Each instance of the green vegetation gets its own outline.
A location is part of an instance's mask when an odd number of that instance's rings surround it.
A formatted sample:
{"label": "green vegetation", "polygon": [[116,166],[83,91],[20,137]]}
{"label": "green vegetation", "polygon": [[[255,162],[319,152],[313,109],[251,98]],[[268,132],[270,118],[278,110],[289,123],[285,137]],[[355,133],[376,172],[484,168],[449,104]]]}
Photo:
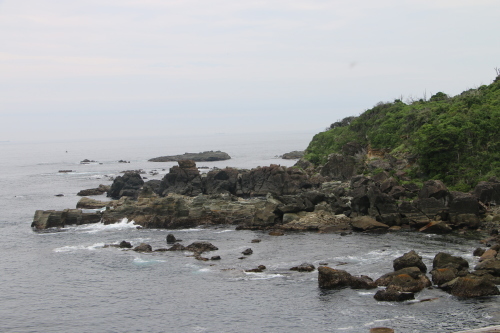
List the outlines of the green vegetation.
{"label": "green vegetation", "polygon": [[459,95],[452,97],[440,92],[432,96],[428,101],[422,99],[407,104],[398,99],[391,103],[379,103],[356,118],[350,117],[331,125],[330,129],[315,135],[307,148],[305,158],[317,165],[323,164],[330,153],[341,153],[344,145],[349,142],[356,142],[367,148],[383,150],[398,158],[412,156],[417,159],[409,175],[416,180],[440,179],[453,189],[466,191],[476,185],[478,181],[487,179],[493,176],[500,177],[500,75],[492,84],[465,91]]}

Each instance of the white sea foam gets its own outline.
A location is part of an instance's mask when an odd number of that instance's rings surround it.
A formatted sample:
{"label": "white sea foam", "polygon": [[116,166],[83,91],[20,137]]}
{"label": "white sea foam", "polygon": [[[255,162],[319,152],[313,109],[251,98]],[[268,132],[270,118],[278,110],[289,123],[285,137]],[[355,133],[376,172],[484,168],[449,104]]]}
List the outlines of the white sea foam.
{"label": "white sea foam", "polygon": [[99,248],[101,248],[106,244],[102,243],[96,243],[90,246],[84,245],[66,246],[54,249],[54,252],[62,253],[63,252],[72,252],[84,250],[95,250]]}
{"label": "white sea foam", "polygon": [[137,257],[132,261],[136,264],[142,265],[143,264],[151,264],[163,262],[167,262],[164,260],[155,259],[151,259],[140,257]]}
{"label": "white sea foam", "polygon": [[231,229],[227,230],[213,232],[217,234],[223,233],[235,231],[236,230],[229,230]]}
{"label": "white sea foam", "polygon": [[101,222],[86,225],[78,227],[77,230],[83,231],[87,233],[95,233],[103,231],[111,231],[131,229],[135,229],[138,227],[137,226],[133,220],[128,222],[128,218],[124,218],[120,222],[112,224],[107,224],[107,225]]}

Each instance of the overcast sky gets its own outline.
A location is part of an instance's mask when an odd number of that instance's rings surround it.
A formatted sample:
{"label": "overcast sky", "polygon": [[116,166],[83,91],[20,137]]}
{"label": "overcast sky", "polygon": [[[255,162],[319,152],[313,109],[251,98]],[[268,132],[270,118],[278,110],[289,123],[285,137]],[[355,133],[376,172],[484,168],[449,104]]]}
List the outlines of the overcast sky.
{"label": "overcast sky", "polygon": [[499,24],[500,0],[249,0],[0,0],[0,141],[9,140],[126,137],[199,133],[224,133],[269,131],[322,130],[333,122],[347,116],[357,115],[381,101],[391,101],[401,96],[418,98],[441,91],[451,95],[492,82],[495,76],[494,67],[500,67]]}

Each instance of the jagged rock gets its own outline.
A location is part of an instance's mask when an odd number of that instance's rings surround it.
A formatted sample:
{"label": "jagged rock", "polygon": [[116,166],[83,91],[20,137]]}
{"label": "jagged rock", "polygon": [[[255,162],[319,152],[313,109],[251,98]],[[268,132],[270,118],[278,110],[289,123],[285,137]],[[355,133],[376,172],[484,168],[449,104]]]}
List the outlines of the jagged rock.
{"label": "jagged rock", "polygon": [[427,269],[426,265],[422,262],[422,257],[417,254],[414,250],[404,254],[403,256],[398,258],[393,261],[393,267],[395,271],[408,267],[418,267],[422,273],[426,273]]}
{"label": "jagged rock", "polygon": [[351,221],[351,225],[354,230],[359,231],[382,231],[386,230],[390,227],[389,226],[383,223],[378,222],[374,219],[370,217],[366,216],[362,216],[362,217],[353,218]]}
{"label": "jagged rock", "polygon": [[455,296],[467,298],[476,297],[496,295],[500,295],[500,292],[496,286],[492,282],[487,280],[483,278],[472,275],[469,275],[465,277],[459,277],[441,286],[442,289]]}
{"label": "jagged rock", "polygon": [[142,178],[139,173],[135,172],[127,172],[122,176],[116,177],[108,192],[107,191],[107,196],[114,199],[118,199],[124,196],[135,198],[137,197],[140,189],[144,183]]}
{"label": "jagged rock", "polygon": [[198,253],[201,253],[209,251],[213,251],[218,250],[218,248],[209,242],[203,241],[197,241],[199,242],[194,242],[186,247],[186,250]]}
{"label": "jagged rock", "polygon": [[154,162],[172,162],[186,160],[191,160],[196,162],[219,161],[231,159],[231,158],[227,153],[219,151],[204,151],[206,152],[194,153],[186,153],[182,155],[178,155],[164,156],[150,159],[147,161]]}
{"label": "jagged rock", "polygon": [[245,249],[242,253],[244,255],[249,255],[253,254],[253,250],[250,248]]}
{"label": "jagged rock", "polygon": [[305,272],[311,272],[315,270],[315,266],[311,264],[307,263],[302,263],[301,265],[290,268],[290,270],[294,271]]}
{"label": "jagged rock", "polygon": [[452,229],[448,224],[443,221],[432,221],[425,226],[419,229],[420,233],[421,232],[439,234],[451,233]]}
{"label": "jagged rock", "polygon": [[386,290],[378,290],[374,297],[377,301],[385,301],[400,302],[414,299],[414,293],[410,292],[401,292],[394,290],[390,290],[384,289]]}
{"label": "jagged rock", "polygon": [[152,252],[152,246],[146,243],[141,243],[133,249],[134,251],[139,252]]}
{"label": "jagged rock", "polygon": [[351,280],[349,286],[353,289],[373,289],[377,287],[377,286],[374,281],[370,277],[363,275],[359,276],[351,276]]}
{"label": "jagged rock", "polygon": [[433,269],[444,268],[454,268],[458,271],[467,271],[469,267],[469,262],[461,257],[453,256],[447,253],[441,252],[434,257],[433,262]]}
{"label": "jagged rock", "polygon": [[160,195],[165,196],[171,193],[182,194],[180,195],[196,196],[203,193],[201,175],[194,161],[188,160],[184,160],[182,161],[178,161],[179,166],[174,166],[170,169],[169,173],[165,175],[160,184],[159,191]]}

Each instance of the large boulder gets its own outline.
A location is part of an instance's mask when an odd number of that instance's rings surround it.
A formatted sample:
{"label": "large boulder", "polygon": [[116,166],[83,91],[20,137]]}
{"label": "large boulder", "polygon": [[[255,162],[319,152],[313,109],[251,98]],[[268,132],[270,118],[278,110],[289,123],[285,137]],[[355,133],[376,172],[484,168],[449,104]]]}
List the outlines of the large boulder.
{"label": "large boulder", "polygon": [[480,214],[479,205],[477,198],[469,194],[454,191],[450,192],[449,213],[449,223],[457,227],[467,227],[471,229],[475,229],[479,227],[480,223],[479,212]]}
{"label": "large boulder", "polygon": [[444,206],[448,205],[449,199],[449,192],[447,188],[442,181],[438,180],[429,180],[424,182],[423,186],[420,191],[418,195],[419,199],[434,198],[440,202]]}
{"label": "large boulder", "polygon": [[456,268],[450,267],[446,267],[448,268],[438,268],[434,269],[430,272],[432,277],[432,280],[433,284],[440,286],[458,277],[458,271]]}
{"label": "large boulder", "polygon": [[454,268],[458,271],[467,271],[469,267],[469,262],[461,257],[453,256],[447,253],[441,252],[434,257],[433,262],[433,269],[444,268]]}
{"label": "large boulder", "polygon": [[351,225],[354,231],[385,231],[390,227],[384,223],[378,222],[374,219],[368,216],[363,216],[361,217],[357,217],[352,219],[351,221]]}
{"label": "large boulder", "polygon": [[325,266],[320,266],[318,269],[318,282],[320,288],[331,289],[341,288],[346,287],[350,287],[354,289],[371,289],[376,288],[376,285],[370,277],[364,276],[357,277],[353,276],[349,273],[343,270],[338,270]]}
{"label": "large boulder", "polygon": [[178,160],[178,166],[174,166],[170,168],[169,173],[165,175],[161,182],[158,190],[160,195],[165,196],[171,193],[173,193],[190,196],[196,196],[203,193],[202,180],[200,173],[194,161],[190,160]]}
{"label": "large boulder", "polygon": [[479,182],[474,189],[474,196],[480,201],[485,204],[489,204],[500,205],[500,182],[496,181],[491,181],[487,182],[483,181]]}
{"label": "large boulder", "polygon": [[390,285],[393,280],[397,277],[401,275],[407,275],[416,280],[419,280],[420,284],[426,286],[430,286],[431,284],[430,280],[427,277],[418,267],[407,267],[394,272],[392,272],[385,274],[376,280],[375,279],[375,283],[379,286],[386,286]]}
{"label": "large boulder", "polygon": [[418,267],[422,273],[426,273],[427,269],[426,265],[422,262],[422,257],[417,254],[414,250],[409,251],[411,252],[405,253],[402,257],[396,258],[393,262],[393,267],[395,271],[397,271],[404,268],[411,267]]}
{"label": "large boulder", "polygon": [[116,177],[108,192],[107,191],[107,196],[114,199],[118,199],[124,196],[133,198],[137,198],[139,191],[143,185],[144,181],[141,176],[138,172],[127,172],[122,176]]}
{"label": "large boulder", "polygon": [[455,279],[442,285],[441,288],[454,296],[466,298],[497,295],[500,295],[500,291],[499,290],[494,283],[483,278],[472,275],[467,275],[469,276],[455,278]]}

